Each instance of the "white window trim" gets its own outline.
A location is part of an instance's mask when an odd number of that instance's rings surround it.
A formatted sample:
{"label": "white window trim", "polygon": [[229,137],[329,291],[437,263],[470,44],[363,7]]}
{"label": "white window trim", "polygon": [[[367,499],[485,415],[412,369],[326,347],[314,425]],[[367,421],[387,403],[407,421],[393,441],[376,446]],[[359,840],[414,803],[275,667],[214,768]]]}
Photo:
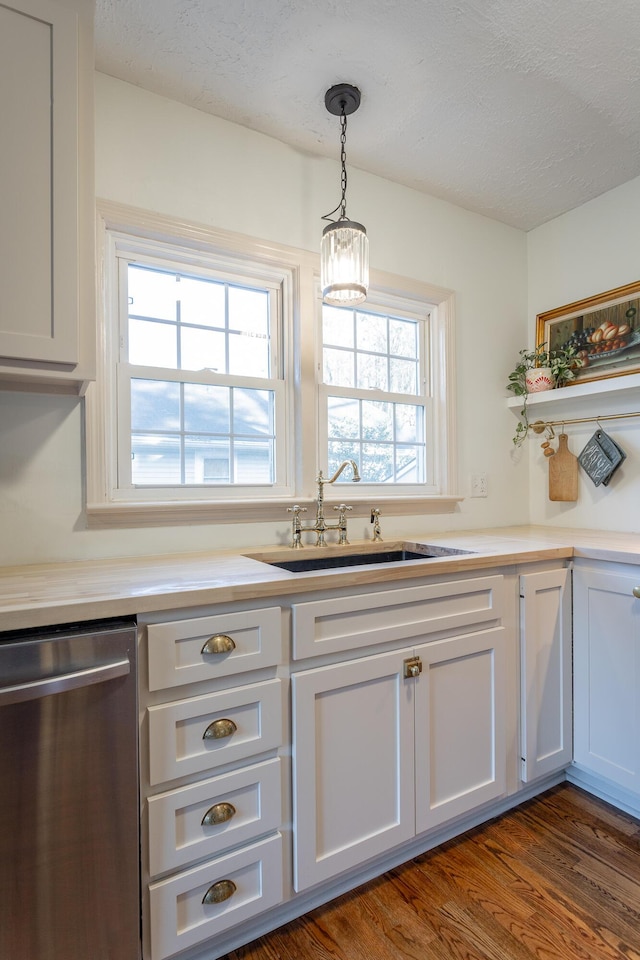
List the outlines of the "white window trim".
{"label": "white window trim", "polygon": [[[301,444],[298,438],[318,432],[318,345],[316,333],[319,296],[319,255],[171,218],[101,199],[97,206],[98,252],[98,303],[105,307],[98,317],[98,376],[86,393],[86,466],[87,516],[91,527],[109,527],[188,524],[195,522],[244,522],[281,521],[287,518],[286,508],[295,502],[312,510],[315,500],[317,470],[325,469],[316,443]],[[287,273],[289,281],[285,286],[285,315],[291,317],[291,325],[283,331],[283,368],[296,386],[296,402],[286,413],[288,435],[281,440],[289,455],[286,487],[267,497],[224,489],[224,499],[200,498],[196,488],[192,496],[178,500],[170,496],[137,500],[117,489],[117,443],[114,431],[106,428],[116,404],[114,379],[104,374],[112,359],[108,323],[117,304],[106,303],[106,290],[114,291],[112,233],[125,236],[141,238],[142,244],[180,243],[192,258],[228,252],[237,258],[259,259]],[[431,396],[435,413],[431,426],[435,452],[434,483],[435,495],[411,490],[384,489],[382,485],[349,485],[349,501],[353,506],[353,516],[368,517],[373,504],[387,515],[437,514],[450,512],[463,497],[457,493],[455,382],[454,300],[453,291],[378,271],[371,271],[371,286],[376,304],[395,296],[428,305],[432,311],[429,357]]]}
{"label": "white window trim", "polygon": [[[280,309],[282,300],[292,300],[290,271],[279,266],[276,277],[262,265],[252,263],[247,275],[253,280],[258,277],[270,294],[273,312],[283,316],[285,331],[276,323],[272,332],[272,372],[269,378],[231,377],[214,373],[137,367],[127,363],[126,329],[117,330],[104,327],[108,363],[117,365],[117,408],[120,418],[117,441],[119,446],[112,483],[113,499],[120,502],[164,501],[169,497],[177,502],[205,499],[198,485],[179,487],[156,485],[137,486],[132,484],[128,456],[131,435],[129,385],[131,378],[170,380],[226,386],[231,384],[273,392],[277,407],[275,450],[278,467],[278,481],[268,485],[268,496],[292,496],[290,450],[290,409],[292,405],[291,390],[287,390],[284,377],[292,378],[289,355],[284,346],[290,341],[293,324],[291,308]],[[192,275],[205,277],[211,274],[210,265],[200,265],[196,256],[178,252],[169,261],[164,250],[158,251],[136,237],[134,241],[117,231],[110,231],[105,238],[105,248],[110,264],[118,257],[120,276],[126,278],[127,266],[131,262],[171,270],[179,263]],[[238,500],[260,497],[263,489],[260,485],[222,485],[218,487],[206,486],[206,500],[214,500],[214,490],[219,491],[219,499]],[[224,267],[224,257],[218,257],[228,280],[242,284],[246,277],[235,262],[229,270]],[[118,311],[121,318],[128,316],[127,304],[122,302]]]}
{"label": "white window trim", "polygon": [[362,309],[414,320],[425,320],[425,326],[421,330],[421,348],[418,374],[423,386],[419,394],[395,394],[390,391],[364,390],[357,388],[344,388],[322,382],[323,335],[322,330],[322,300],[319,285],[317,291],[317,349],[320,360],[318,382],[318,403],[323,413],[318,419],[318,457],[320,463],[328,445],[327,424],[327,405],[329,396],[351,397],[383,402],[415,404],[423,408],[427,446],[426,478],[424,484],[378,484],[359,482],[357,497],[375,499],[393,488],[396,497],[437,497],[441,488],[437,447],[432,453],[428,450],[430,438],[435,435],[435,405],[432,393],[432,330],[437,325],[436,304],[427,303],[424,296],[416,300],[408,297],[390,296],[388,292],[376,289],[370,293]]}

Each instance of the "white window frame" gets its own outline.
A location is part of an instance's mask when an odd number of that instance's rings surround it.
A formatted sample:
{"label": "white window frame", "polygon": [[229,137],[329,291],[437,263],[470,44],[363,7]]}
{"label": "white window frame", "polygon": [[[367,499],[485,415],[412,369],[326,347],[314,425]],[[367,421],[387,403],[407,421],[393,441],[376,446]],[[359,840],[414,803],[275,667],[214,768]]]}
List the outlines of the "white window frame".
{"label": "white window frame", "polygon": [[[167,489],[176,500],[194,500],[211,497],[213,491],[217,491],[216,498],[234,499],[270,495],[283,495],[290,492],[288,448],[289,441],[288,416],[289,407],[283,362],[282,295],[286,277],[261,268],[260,287],[269,291],[272,318],[271,331],[272,376],[268,379],[217,374],[213,372],[200,372],[132,365],[128,362],[127,327],[128,306],[124,299],[128,264],[133,263],[173,272],[178,266],[190,276],[227,281],[231,283],[255,285],[258,269],[239,274],[237,263],[228,263],[229,257],[217,257],[215,273],[209,266],[198,264],[175,248],[168,252],[164,244],[161,252],[114,232],[110,236],[111,256],[117,257],[118,277],[120,330],[107,331],[113,337],[111,363],[116,362],[118,428],[117,429],[117,497],[141,502],[167,499]],[[131,424],[130,383],[132,379],[155,379],[223,386],[235,386],[272,391],[275,398],[275,448],[276,478],[273,484],[216,484],[180,486],[134,485],[131,479]]]}
{"label": "white window frame", "polygon": [[[206,522],[288,521],[287,508],[295,502],[313,512],[318,469],[326,470],[326,415],[324,431],[321,424],[322,386],[320,382],[322,360],[319,258],[317,254],[177,220],[112,202],[98,201],[98,303],[104,307],[98,316],[98,377],[86,394],[86,461],[87,515],[91,527],[108,527]],[[259,277],[261,263],[265,279],[281,281],[283,322],[279,356],[284,404],[283,423],[277,430],[277,462],[285,465],[285,473],[276,486],[248,488],[214,484],[193,488],[118,487],[117,411],[118,401],[114,371],[120,346],[113,336],[113,318],[118,310],[115,244],[119,242],[138,257],[162,257],[167,244],[180,249],[186,270],[205,270],[213,257],[216,263],[227,262],[233,275]],[[404,277],[371,271],[370,304],[394,314],[403,304],[413,315],[429,313],[427,356],[429,393],[427,441],[435,453],[428,485],[348,484],[348,502],[354,506],[353,516],[368,517],[372,505],[380,507],[385,515],[450,512],[463,497],[457,494],[455,383],[454,292]],[[344,485],[326,488],[327,500],[346,499]]]}
{"label": "white window frame", "polygon": [[432,390],[433,366],[431,362],[432,345],[431,326],[437,323],[434,314],[438,307],[422,299],[418,300],[375,289],[369,293],[366,301],[362,306],[362,311],[419,321],[420,353],[418,375],[422,390],[416,394],[398,394],[387,391],[367,390],[324,384],[322,374],[323,362],[322,300],[318,289],[317,349],[320,360],[318,372],[318,462],[326,462],[328,454],[328,396],[338,396],[392,403],[403,403],[422,407],[424,411],[424,428],[426,448],[425,482],[418,484],[359,483],[356,496],[374,498],[387,495],[393,491],[397,495],[411,497],[435,496],[440,493],[438,452],[435,448],[431,451],[431,439],[434,435],[435,423],[434,409],[436,405]]}

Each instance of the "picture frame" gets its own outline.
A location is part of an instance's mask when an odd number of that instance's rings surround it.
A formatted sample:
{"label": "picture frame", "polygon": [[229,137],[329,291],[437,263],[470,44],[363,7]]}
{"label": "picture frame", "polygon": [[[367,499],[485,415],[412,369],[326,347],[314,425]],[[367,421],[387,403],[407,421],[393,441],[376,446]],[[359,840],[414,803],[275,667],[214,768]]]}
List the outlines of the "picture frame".
{"label": "picture frame", "polygon": [[550,351],[574,345],[585,364],[575,371],[576,377],[571,383],[586,382],[640,372],[640,281],[639,281],[536,315],[536,344],[546,343]]}

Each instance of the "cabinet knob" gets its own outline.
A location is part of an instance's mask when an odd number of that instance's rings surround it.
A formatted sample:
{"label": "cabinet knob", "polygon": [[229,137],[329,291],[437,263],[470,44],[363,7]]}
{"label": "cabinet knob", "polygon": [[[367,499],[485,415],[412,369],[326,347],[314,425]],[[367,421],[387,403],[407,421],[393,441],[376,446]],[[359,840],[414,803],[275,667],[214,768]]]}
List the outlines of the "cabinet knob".
{"label": "cabinet knob", "polygon": [[415,678],[419,676],[422,671],[423,666],[420,657],[413,657],[404,660],[404,670],[403,674],[404,678]]}
{"label": "cabinet knob", "polygon": [[230,636],[223,634],[218,634],[212,636],[206,640],[201,650],[201,654],[206,655],[217,655],[230,652],[235,649],[236,645]]}
{"label": "cabinet knob", "polygon": [[211,722],[204,732],[203,737],[204,740],[213,739],[219,739],[229,737],[237,731],[237,725],[231,720],[226,718],[222,718]]}
{"label": "cabinet knob", "polygon": [[640,598],[640,586],[637,586],[632,589],[632,593],[634,597],[639,598]]}
{"label": "cabinet knob", "polygon": [[234,882],[229,879],[223,879],[211,885],[205,894],[202,901],[203,904],[213,904],[223,902],[231,897],[235,893],[237,888]]}
{"label": "cabinet knob", "polygon": [[210,807],[204,816],[201,822],[201,826],[211,826],[221,824],[230,820],[237,812],[233,804],[226,802],[219,802]]}

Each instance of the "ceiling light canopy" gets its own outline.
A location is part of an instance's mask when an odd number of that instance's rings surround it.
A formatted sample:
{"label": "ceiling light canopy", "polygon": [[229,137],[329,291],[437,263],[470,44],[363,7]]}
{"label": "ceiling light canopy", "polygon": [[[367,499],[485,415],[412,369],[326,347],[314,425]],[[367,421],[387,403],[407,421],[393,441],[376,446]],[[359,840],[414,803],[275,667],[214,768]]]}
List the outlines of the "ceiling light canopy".
{"label": "ceiling light canopy", "polygon": [[[349,84],[342,83],[333,86],[325,93],[325,106],[331,114],[340,117],[341,131],[340,135],[341,153],[341,199],[337,207],[322,218],[330,221],[323,231],[321,246],[321,287],[324,302],[340,306],[351,306],[363,302],[367,295],[369,280],[369,255],[367,234],[363,225],[348,218],[346,211],[347,174],[346,169],[346,141],[347,117],[358,109],[361,99],[360,90]],[[338,219],[334,221],[330,218],[339,211]]]}

